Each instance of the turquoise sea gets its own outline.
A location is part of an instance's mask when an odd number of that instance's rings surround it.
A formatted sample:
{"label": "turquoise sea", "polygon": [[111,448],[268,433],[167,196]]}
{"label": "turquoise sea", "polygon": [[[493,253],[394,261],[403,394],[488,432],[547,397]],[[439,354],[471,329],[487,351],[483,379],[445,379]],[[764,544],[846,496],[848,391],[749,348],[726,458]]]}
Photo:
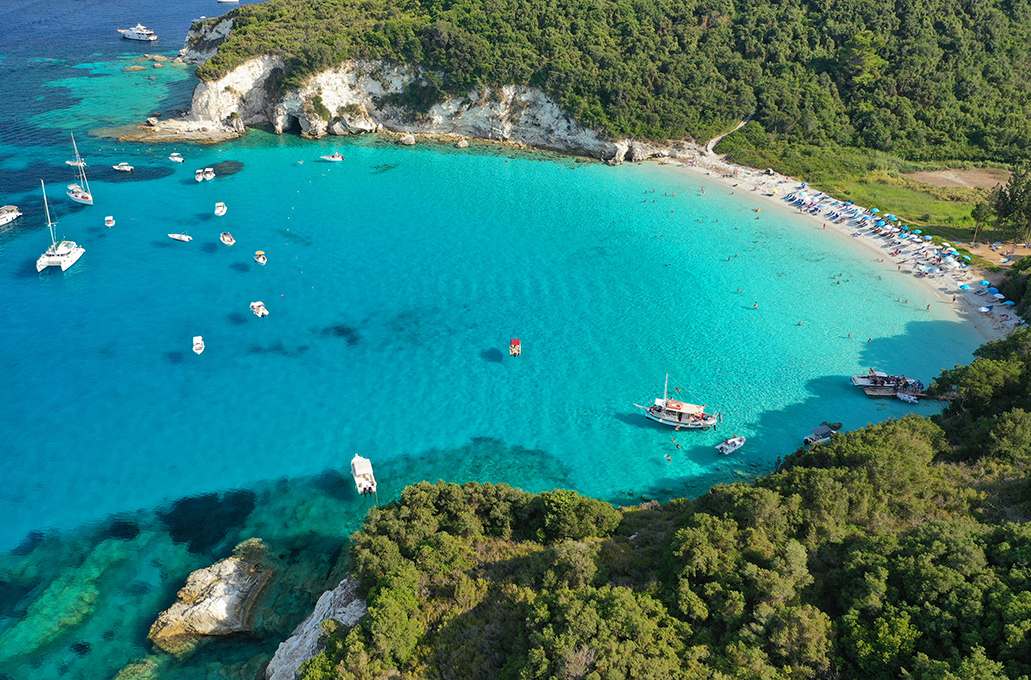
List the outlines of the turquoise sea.
{"label": "turquoise sea", "polygon": [[[847,378],[872,366],[924,379],[969,358],[981,339],[935,292],[875,261],[876,253],[774,208],[683,169],[650,163],[617,167],[475,143],[466,151],[430,142],[404,149],[377,137],[312,141],[255,130],[240,140],[209,147],[132,145],[103,136],[112,128],[188,107],[193,73],[180,65],[125,72],[145,52],[176,53],[192,19],[225,8],[211,0],[164,3],[11,0],[0,9],[0,72],[10,102],[0,113],[0,202],[17,203],[26,215],[0,231],[0,314],[3,342],[0,388],[0,678],[113,677],[129,664],[153,677],[251,677],[339,571],[335,558],[373,500],[355,495],[346,467],[356,450],[374,461],[383,503],[419,480],[503,482],[531,490],[567,487],[622,505],[699,493],[713,483],[753,478],[796,449],[807,431],[827,419],[852,428],[910,412],[933,414],[935,405],[868,400]],[[227,555],[236,541],[260,535],[301,575],[250,636],[219,642],[181,663],[151,651],[145,632],[191,571]],[[634,406],[661,395],[667,372],[682,390],[679,396],[724,413],[718,431],[676,433],[648,422]],[[38,180],[43,178],[60,233],[86,247],[84,256],[70,271],[35,273],[34,262],[49,244]],[[75,206],[64,195],[72,152],[68,132],[75,132],[97,204]],[[114,32],[141,21],[162,35],[156,45],[129,44]],[[717,456],[712,446],[734,433],[749,437],[746,447],[733,457]],[[220,174],[214,181],[195,183],[193,170],[210,165]],[[258,320],[247,307],[263,300],[272,314]],[[190,350],[193,336],[203,335],[207,349],[198,357]],[[522,339],[522,357],[508,356],[509,339]],[[337,149],[347,157],[341,164],[317,160]],[[128,176],[110,169],[122,160],[137,168]],[[191,243],[173,242],[166,234],[187,231]],[[217,242],[222,230],[234,233],[236,246]],[[265,268],[251,260],[256,249],[269,255]],[[229,206],[224,218],[212,214],[216,200]],[[181,165],[166,160],[174,149],[188,159]]]}

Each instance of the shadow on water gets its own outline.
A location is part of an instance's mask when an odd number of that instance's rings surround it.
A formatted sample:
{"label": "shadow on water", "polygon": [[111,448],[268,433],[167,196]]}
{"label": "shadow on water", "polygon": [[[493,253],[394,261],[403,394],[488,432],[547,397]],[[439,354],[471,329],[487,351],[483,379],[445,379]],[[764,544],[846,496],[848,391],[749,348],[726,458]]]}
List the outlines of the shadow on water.
{"label": "shadow on water", "polygon": [[159,241],[152,241],[152,246],[160,248],[169,249],[174,247],[171,240],[161,240]]}
{"label": "shadow on water", "polygon": [[237,174],[243,170],[244,166],[243,162],[232,160],[228,160],[215,163],[210,166],[216,173],[216,179],[220,177],[223,178]]}
{"label": "shadow on water", "polygon": [[345,339],[348,346],[354,347],[360,342],[361,336],[357,329],[344,324],[335,324],[322,328],[318,333],[325,337],[333,337]]}
{"label": "shadow on water", "polygon": [[479,356],[484,360],[491,363],[503,363],[503,355],[500,349],[495,347],[494,347],[483,350],[480,351]]}
{"label": "shadow on water", "polygon": [[176,500],[168,511],[158,511],[158,516],[168,529],[174,543],[186,544],[190,553],[209,553],[225,540],[230,533],[241,526],[255,508],[257,495],[251,490],[234,490],[221,494],[213,493]]}
{"label": "shadow on water", "polygon": [[253,268],[249,264],[240,262],[230,263],[229,268],[238,273],[243,274],[249,272]]}
{"label": "shadow on water", "polygon": [[218,248],[216,244],[209,242],[205,242],[200,246],[201,251],[208,254],[213,254],[217,252]]}
{"label": "shadow on water", "polygon": [[[814,428],[825,422],[841,422],[845,431],[861,428],[869,423],[902,417],[910,413],[926,416],[937,414],[941,407],[939,403],[925,400],[911,406],[891,398],[871,399],[849,381],[849,371],[840,374],[814,378],[806,383],[807,398],[774,411],[765,411],[756,423],[742,425],[752,430],[747,443],[741,451],[726,457],[713,454],[710,471],[690,478],[668,477],[642,489],[628,489],[607,499],[616,504],[654,499],[663,501],[676,497],[693,497],[706,492],[713,484],[752,480],[773,471],[776,458],[792,454],[803,444],[802,439]],[[876,339],[869,343],[844,337],[841,342],[862,342],[861,360],[867,365],[893,374],[904,374],[929,384],[945,366],[936,365],[941,361],[928,357],[924,347],[914,338],[950,338],[956,336],[956,321],[909,322],[906,332],[895,336]],[[779,451],[764,447],[763,441],[793,442]],[[956,362],[968,363],[972,355],[957,345]],[[729,422],[722,426],[730,436],[735,425]],[[856,407],[842,411],[840,405],[852,401]],[[831,411],[825,404],[839,405]]]}
{"label": "shadow on water", "polygon": [[227,321],[232,325],[241,325],[246,324],[247,320],[243,313],[237,312],[232,312],[226,315]]}
{"label": "shadow on water", "polygon": [[168,362],[172,364],[181,364],[185,356],[183,352],[177,351],[168,351],[164,353]]}
{"label": "shadow on water", "polygon": [[248,348],[248,352],[252,354],[276,354],[288,357],[299,357],[309,350],[309,345],[301,345],[294,349],[288,349],[282,342],[278,342],[268,346],[262,346],[254,345]]}

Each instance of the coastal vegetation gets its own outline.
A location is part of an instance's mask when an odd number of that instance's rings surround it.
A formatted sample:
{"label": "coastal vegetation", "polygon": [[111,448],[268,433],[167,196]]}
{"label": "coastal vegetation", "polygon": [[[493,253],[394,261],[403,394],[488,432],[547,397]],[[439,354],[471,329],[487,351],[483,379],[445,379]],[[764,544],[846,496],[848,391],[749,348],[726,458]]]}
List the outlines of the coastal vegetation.
{"label": "coastal vegetation", "polygon": [[972,364],[941,373],[933,388],[955,398],[938,418],[914,416],[872,425],[788,456],[773,473],[752,483],[719,484],[698,498],[620,508],[564,490],[531,494],[504,485],[423,483],[406,488],[400,500],[370,512],[361,531],[352,536],[351,564],[367,595],[369,613],[350,630],[328,621],[325,652],[306,663],[301,677],[316,680],[387,677],[510,678],[870,678],[1019,679],[1031,673],[1031,481],[1031,330],[980,347]]}

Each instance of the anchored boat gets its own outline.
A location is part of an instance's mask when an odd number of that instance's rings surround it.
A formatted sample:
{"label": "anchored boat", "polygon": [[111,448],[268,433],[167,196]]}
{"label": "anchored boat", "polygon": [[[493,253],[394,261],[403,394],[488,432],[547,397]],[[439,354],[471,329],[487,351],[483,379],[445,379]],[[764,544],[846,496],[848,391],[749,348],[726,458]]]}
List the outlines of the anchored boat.
{"label": "anchored boat", "polygon": [[[696,405],[668,398],[668,387],[669,377],[667,373],[663,398],[656,398],[650,406],[633,405],[643,410],[647,418],[659,423],[680,429],[708,429],[716,425],[719,421],[719,415],[705,413],[705,405]],[[674,389],[679,392],[679,387]]]}
{"label": "anchored boat", "polygon": [[377,485],[370,460],[361,456],[357,452],[351,462],[351,471],[358,493],[364,495],[377,492]]}
{"label": "anchored boat", "polygon": [[722,455],[728,455],[742,448],[746,441],[745,437],[735,435],[734,437],[725,440],[715,446],[718,452]]}

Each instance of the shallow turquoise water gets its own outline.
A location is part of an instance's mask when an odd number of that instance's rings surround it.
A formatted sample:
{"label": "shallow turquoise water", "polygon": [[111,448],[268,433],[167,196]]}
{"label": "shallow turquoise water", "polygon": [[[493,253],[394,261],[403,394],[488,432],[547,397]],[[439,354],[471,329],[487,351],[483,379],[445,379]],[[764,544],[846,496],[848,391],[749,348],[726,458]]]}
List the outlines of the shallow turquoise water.
{"label": "shallow turquoise water", "polygon": [[[420,479],[501,481],[532,490],[562,486],[623,504],[699,492],[710,484],[763,473],[824,419],[851,427],[935,406],[868,400],[846,378],[871,366],[929,380],[943,367],[966,361],[980,340],[933,292],[875,262],[874,253],[777,210],[678,168],[647,164],[614,168],[542,155],[509,158],[492,147],[462,151],[429,143],[404,149],[374,138],[312,142],[258,132],[222,146],[177,148],[188,160],[179,166],[166,160],[173,147],[138,147],[91,135],[89,131],[133,121],[156,107],[182,106],[189,74],[168,70],[145,81],[120,71],[131,51],[106,39],[73,51],[35,54],[22,43],[2,65],[19,62],[21,119],[0,118],[0,197],[20,204],[26,216],[0,234],[0,316],[5,322],[0,548],[19,548],[0,561],[0,640],[13,651],[2,666],[14,678],[110,675],[146,651],[145,629],[190,571],[223,555],[235,540],[257,535],[296,551],[312,550],[308,536],[343,536],[355,528],[370,501],[355,496],[342,472],[356,449],[375,463],[384,501]],[[720,431],[675,433],[647,422],[633,406],[660,395],[666,372],[678,381],[684,398],[724,412]],[[34,261],[47,245],[37,179],[44,178],[61,233],[87,248],[70,271],[35,274]],[[73,206],[64,196],[70,145],[62,122],[75,131],[87,160],[96,206]],[[244,488],[253,505],[227,519],[211,508],[163,516],[177,499]],[[50,633],[32,609],[57,590],[69,593],[75,624]],[[175,533],[194,521],[196,533],[224,521],[230,529],[189,547]],[[720,458],[711,447],[733,433],[750,438],[739,456]],[[198,185],[192,171],[214,164],[222,176]],[[177,10],[181,24],[210,4],[187,3]],[[249,313],[248,302],[261,299],[272,313],[261,321]],[[264,653],[276,643],[267,641],[221,655]],[[318,155],[339,149],[347,156],[340,164],[317,162]],[[193,335],[203,335],[208,349],[199,357],[190,352]],[[203,673],[199,662],[173,670],[178,678]],[[137,536],[111,528],[112,516],[139,529]],[[123,159],[137,167],[128,177],[109,168]],[[524,342],[521,358],[505,352],[513,336]],[[196,239],[174,243],[165,234],[186,230]],[[238,239],[231,249],[217,242],[222,229]],[[250,258],[259,249],[269,253],[266,268]],[[222,219],[212,215],[216,200],[230,207]],[[100,593],[83,606],[76,593]]]}

